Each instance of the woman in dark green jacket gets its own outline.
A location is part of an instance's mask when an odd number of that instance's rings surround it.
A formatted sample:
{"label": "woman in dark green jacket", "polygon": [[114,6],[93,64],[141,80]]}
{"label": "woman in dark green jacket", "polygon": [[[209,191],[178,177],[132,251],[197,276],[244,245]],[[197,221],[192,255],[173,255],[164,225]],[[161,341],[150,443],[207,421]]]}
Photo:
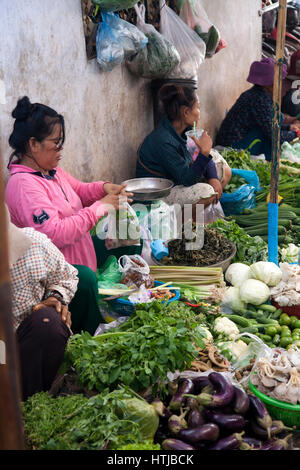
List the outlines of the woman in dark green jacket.
{"label": "woman in dark green jacket", "polygon": [[212,149],[212,140],[205,130],[200,139],[192,137],[199,151],[194,161],[187,147],[186,131],[199,121],[200,114],[198,97],[193,89],[171,84],[166,84],[159,91],[159,97],[162,102],[166,116],[161,121],[157,128],[146,137],[139,150],[136,171],[136,177],[162,177],[172,180],[175,186],[166,200],[169,203],[178,203],[182,205],[190,203],[203,203],[207,205],[213,202],[217,202],[222,195],[223,189],[230,179],[231,175],[230,168],[218,153]]}

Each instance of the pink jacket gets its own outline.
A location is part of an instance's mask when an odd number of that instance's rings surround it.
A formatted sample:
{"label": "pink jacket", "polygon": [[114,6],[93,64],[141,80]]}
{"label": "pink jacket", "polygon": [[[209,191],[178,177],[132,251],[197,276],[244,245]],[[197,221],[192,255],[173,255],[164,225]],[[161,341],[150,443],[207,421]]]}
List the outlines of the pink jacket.
{"label": "pink jacket", "polygon": [[18,164],[10,164],[10,177],[6,187],[5,197],[11,216],[12,222],[19,227],[32,227],[41,232],[45,233],[61,251],[69,263],[88,266],[95,272],[97,268],[97,260],[91,236],[89,232],[94,226],[101,216],[106,215],[106,209],[99,199],[103,198],[106,194],[103,188],[104,181],[89,183],[82,183],[60,168],[56,167],[56,173],[49,179],[29,167]]}

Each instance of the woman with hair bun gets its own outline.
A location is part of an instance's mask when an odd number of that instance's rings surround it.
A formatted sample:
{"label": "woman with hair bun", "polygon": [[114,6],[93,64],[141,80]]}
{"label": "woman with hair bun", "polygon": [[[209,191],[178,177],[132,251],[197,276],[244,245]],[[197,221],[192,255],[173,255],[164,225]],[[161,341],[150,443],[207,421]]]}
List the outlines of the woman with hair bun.
{"label": "woman with hair bun", "polygon": [[[138,157],[136,169],[136,177],[162,177],[172,180],[175,185],[172,189],[170,195],[164,200],[170,204],[177,203],[181,205],[201,203],[205,205],[218,202],[222,194],[224,188],[231,178],[231,170],[221,155],[212,148],[212,140],[205,130],[200,139],[192,137],[198,149],[197,157],[194,162],[187,148],[187,142],[185,132],[198,122],[200,116],[199,101],[194,89],[167,83],[160,88],[159,95],[166,116],[162,119],[157,128],[148,135],[143,142],[138,152]],[[204,196],[207,192],[207,184],[213,187],[216,194],[208,199]],[[218,162],[216,166],[214,159]]]}
{"label": "woman with hair bun", "polygon": [[[13,131],[9,139],[9,144],[14,150],[9,161],[10,176],[6,189],[6,200],[11,216],[12,221],[18,228],[31,227],[47,235],[54,245],[58,247],[65,257],[66,261],[77,268],[79,280],[78,289],[69,307],[72,317],[73,332],[87,331],[92,334],[103,319],[98,306],[98,288],[96,275],[97,265],[97,256],[90,232],[100,218],[109,211],[119,208],[119,197],[127,199],[132,194],[125,192],[125,185],[117,185],[110,182],[99,181],[91,183],[83,183],[76,179],[59,167],[65,138],[64,118],[53,109],[40,103],[32,104],[27,96],[19,100],[11,115],[15,119]],[[58,288],[52,294],[64,302]]]}

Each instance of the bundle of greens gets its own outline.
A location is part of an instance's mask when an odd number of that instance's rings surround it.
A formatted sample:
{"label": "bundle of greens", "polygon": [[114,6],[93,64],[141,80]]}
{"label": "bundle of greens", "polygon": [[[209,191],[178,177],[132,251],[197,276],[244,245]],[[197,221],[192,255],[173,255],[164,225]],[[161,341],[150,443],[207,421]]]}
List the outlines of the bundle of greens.
{"label": "bundle of greens", "polygon": [[191,309],[181,302],[173,302],[167,306],[156,301],[149,304],[140,304],[136,310],[127,321],[117,327],[112,332],[93,337],[86,333],[74,335],[69,341],[66,354],[66,360],[76,369],[79,383],[86,385],[90,390],[94,389],[100,392],[109,386],[112,390],[119,384],[124,384],[131,387],[134,391],[138,392],[152,386],[155,391],[159,389],[163,395],[166,391],[167,372],[176,370],[184,371],[198,355],[197,347],[205,347],[203,331],[196,328],[198,324],[196,316]]}
{"label": "bundle of greens", "polygon": [[261,237],[248,235],[246,231],[233,221],[228,220],[219,219],[212,224],[210,226],[218,230],[228,239],[235,243],[237,249],[235,257],[232,260],[232,262],[241,262],[245,264],[252,264],[258,261],[267,261],[268,245]]}
{"label": "bundle of greens", "polygon": [[81,395],[62,396],[55,398],[44,392],[38,393],[30,397],[23,405],[25,434],[30,447],[51,450],[99,450],[103,448],[118,449],[131,444],[138,445],[144,443],[150,446],[159,424],[159,419],[154,408],[144,400],[135,396],[129,390],[121,389],[110,393],[106,390],[100,395],[96,395],[89,399]]}

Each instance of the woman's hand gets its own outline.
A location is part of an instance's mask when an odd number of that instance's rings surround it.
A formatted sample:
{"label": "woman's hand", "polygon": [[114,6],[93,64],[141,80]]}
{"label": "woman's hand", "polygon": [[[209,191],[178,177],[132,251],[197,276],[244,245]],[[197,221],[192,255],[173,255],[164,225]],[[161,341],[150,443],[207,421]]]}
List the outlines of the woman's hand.
{"label": "woman's hand", "polygon": [[[109,183],[104,183],[103,187],[104,191],[108,194],[121,194],[126,193],[125,189],[126,188],[126,184],[120,185],[111,183],[107,182]],[[131,196],[133,195],[132,193],[128,193],[127,192],[128,196],[130,194]]]}
{"label": "woman's hand", "polygon": [[125,187],[126,189],[126,184],[122,185],[118,185],[110,183],[105,183],[103,186],[104,190],[108,195],[101,199],[101,202],[106,205],[109,212],[122,208],[125,202],[131,203],[133,200],[129,198],[132,197],[134,193],[126,192]]}
{"label": "woman's hand", "polygon": [[207,181],[214,189],[216,193],[219,193],[216,196],[216,201],[214,202],[218,202],[220,198],[221,198],[223,193],[223,189],[221,184],[219,180],[215,178],[212,178]]}
{"label": "woman's hand", "polygon": [[290,130],[294,131],[296,132],[300,130],[300,121],[297,121],[297,120],[292,124],[290,126]]}
{"label": "woman's hand", "polygon": [[208,157],[212,148],[212,140],[210,136],[208,135],[206,131],[204,131],[200,139],[198,139],[194,136],[191,136],[191,139],[193,139],[195,143],[198,147],[201,153],[207,157]]}
{"label": "woman's hand", "polygon": [[46,306],[47,307],[54,307],[59,315],[60,314],[61,314],[62,320],[70,329],[71,327],[71,314],[68,309],[68,305],[64,305],[55,297],[48,297],[47,299],[42,301],[38,304],[34,306],[32,310],[33,312],[42,308]]}

